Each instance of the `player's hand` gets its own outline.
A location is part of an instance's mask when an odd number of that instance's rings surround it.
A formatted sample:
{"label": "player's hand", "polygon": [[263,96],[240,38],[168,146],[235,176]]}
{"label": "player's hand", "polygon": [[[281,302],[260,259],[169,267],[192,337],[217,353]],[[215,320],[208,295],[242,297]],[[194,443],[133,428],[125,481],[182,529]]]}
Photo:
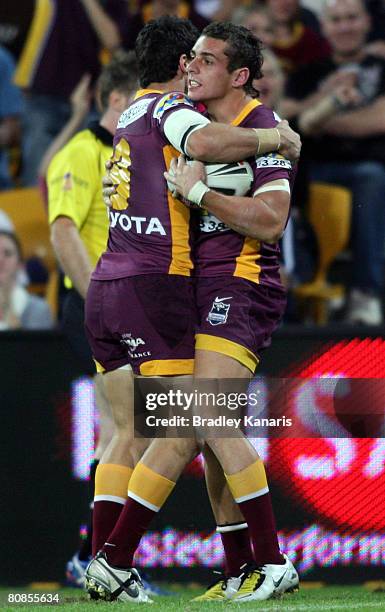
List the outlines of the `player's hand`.
{"label": "player's hand", "polygon": [[165,172],[164,175],[169,184],[173,186],[174,190],[174,194],[178,194],[183,198],[188,199],[188,195],[195,184],[199,181],[206,182],[206,175],[204,163],[198,161],[194,161],[188,164],[182,154],[176,161],[175,157],[171,162],[169,172]]}
{"label": "player's hand", "polygon": [[109,159],[105,164],[106,172],[102,179],[102,194],[104,203],[108,208],[112,208],[111,196],[115,194],[116,190],[111,176],[110,171],[113,165]]}
{"label": "player's hand", "polygon": [[278,129],[280,136],[280,141],[279,152],[286,158],[292,161],[296,161],[300,158],[301,144],[301,140],[299,134],[290,128],[289,124],[286,120],[282,120],[277,124],[276,128]]}

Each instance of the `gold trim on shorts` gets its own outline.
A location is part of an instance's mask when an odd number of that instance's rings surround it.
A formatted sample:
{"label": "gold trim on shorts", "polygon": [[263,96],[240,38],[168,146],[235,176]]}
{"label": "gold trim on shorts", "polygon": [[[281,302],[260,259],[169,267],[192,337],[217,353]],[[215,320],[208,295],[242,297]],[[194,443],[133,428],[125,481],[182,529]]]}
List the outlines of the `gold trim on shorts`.
{"label": "gold trim on shorts", "polygon": [[101,364],[95,359],[93,359],[93,360],[95,364],[97,373],[105,373],[106,371],[106,370],[102,364]]}
{"label": "gold trim on shorts", "polygon": [[198,349],[212,351],[226,355],[233,358],[249,369],[253,373],[254,373],[259,362],[258,358],[252,351],[241,345],[228,339],[207,334],[197,334],[195,348]]}
{"label": "gold trim on shorts", "polygon": [[193,374],[194,366],[194,359],[172,359],[168,360],[153,360],[142,363],[139,367],[140,374],[144,376],[172,376]]}

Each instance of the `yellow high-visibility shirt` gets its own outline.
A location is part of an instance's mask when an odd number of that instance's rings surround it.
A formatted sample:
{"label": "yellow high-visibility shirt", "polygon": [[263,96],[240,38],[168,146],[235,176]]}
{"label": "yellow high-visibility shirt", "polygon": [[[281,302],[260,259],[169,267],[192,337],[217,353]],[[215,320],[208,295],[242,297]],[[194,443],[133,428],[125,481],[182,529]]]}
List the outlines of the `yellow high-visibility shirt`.
{"label": "yellow high-visibility shirt", "polygon": [[[108,230],[108,214],[102,198],[102,178],[105,173],[105,163],[112,155],[113,136],[106,130],[98,124],[93,124],[90,128],[80,132],[71,139],[54,157],[49,166],[47,174],[49,221],[51,225],[58,216],[68,216],[75,224],[88,253],[93,267],[107,246]],[[70,280],[67,276],[64,283],[67,288],[73,287]]]}

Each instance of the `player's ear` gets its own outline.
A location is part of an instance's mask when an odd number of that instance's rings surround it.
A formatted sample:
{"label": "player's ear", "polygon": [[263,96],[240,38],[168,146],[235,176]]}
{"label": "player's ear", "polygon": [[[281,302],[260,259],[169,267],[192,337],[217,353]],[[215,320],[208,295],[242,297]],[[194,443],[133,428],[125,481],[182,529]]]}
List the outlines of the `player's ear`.
{"label": "player's ear", "polygon": [[233,75],[233,86],[237,88],[244,87],[248,80],[250,75],[250,72],[248,68],[244,67],[245,68],[241,68],[234,70]]}
{"label": "player's ear", "polygon": [[185,54],[184,54],[180,56],[179,65],[179,67],[183,74],[186,74],[187,72],[188,63],[189,59],[187,55]]}

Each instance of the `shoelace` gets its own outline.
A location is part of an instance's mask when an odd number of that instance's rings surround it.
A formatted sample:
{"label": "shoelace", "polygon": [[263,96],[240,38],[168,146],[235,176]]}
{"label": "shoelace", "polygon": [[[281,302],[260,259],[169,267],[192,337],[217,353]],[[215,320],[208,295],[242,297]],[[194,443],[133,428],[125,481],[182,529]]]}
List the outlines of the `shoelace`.
{"label": "shoelace", "polygon": [[242,572],[239,577],[241,580],[241,585],[255,572],[259,574],[259,578],[260,577],[264,574],[263,569],[264,566],[257,566],[254,564],[246,564],[242,566],[241,567]]}
{"label": "shoelace", "polygon": [[228,577],[227,579],[226,575],[221,572],[214,570],[213,573],[218,575],[218,578],[215,580],[207,587],[206,591],[210,590],[212,588],[220,582],[223,582],[222,589],[223,590],[225,590],[227,585]]}

